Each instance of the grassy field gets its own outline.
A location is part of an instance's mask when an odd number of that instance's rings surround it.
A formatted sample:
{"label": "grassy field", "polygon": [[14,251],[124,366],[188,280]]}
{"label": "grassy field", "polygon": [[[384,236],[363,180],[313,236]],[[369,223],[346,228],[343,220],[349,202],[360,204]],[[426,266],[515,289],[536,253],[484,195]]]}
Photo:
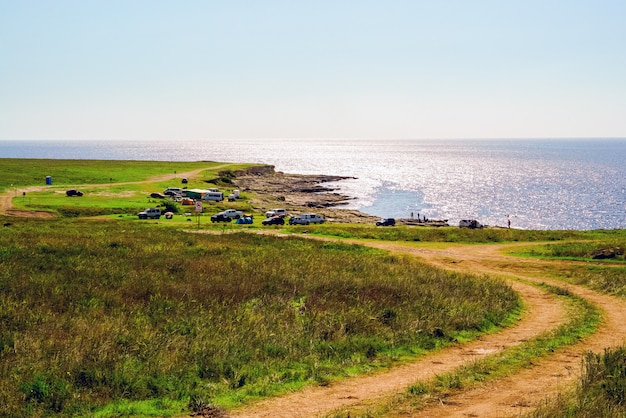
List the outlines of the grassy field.
{"label": "grassy field", "polygon": [[[19,209],[49,211],[65,217],[113,215],[134,215],[139,211],[149,207],[162,205],[165,201],[149,197],[152,192],[161,192],[168,187],[208,188],[218,186],[228,193],[234,189],[231,180],[232,172],[251,166],[250,164],[240,164],[209,162],[177,162],[78,160],[0,159],[0,190],[12,192],[14,206]],[[66,197],[65,190],[75,187],[85,194],[81,197]],[[191,210],[181,205],[171,205],[173,210],[182,214]],[[181,184],[183,174],[196,170],[200,171],[187,179],[189,183]],[[221,206],[205,202],[207,210],[217,212]],[[240,205],[244,209],[250,209],[245,203],[247,194],[243,193]],[[52,176],[52,185],[45,185],[47,175]],[[38,190],[25,192],[30,186],[40,186]],[[170,178],[158,180],[165,176]]]}
{"label": "grassy field", "polygon": [[233,171],[251,165],[249,164],[234,164],[202,161],[196,162],[119,161],[99,160],[15,159],[0,158],[0,191],[12,188],[39,185],[46,185],[46,176],[52,177],[52,186],[67,187],[74,187],[78,185],[105,184],[143,181],[156,176],[171,174],[180,179],[180,173],[201,169],[205,169],[210,173],[212,167],[228,165],[227,169]]}
{"label": "grassy field", "polygon": [[[291,233],[303,233],[342,238],[414,242],[501,243],[511,242],[560,241],[574,240],[578,241],[593,240],[598,241],[598,246],[603,245],[607,242],[626,242],[626,230],[603,230],[585,231],[567,230],[563,231],[555,230],[529,230],[498,228],[475,229],[452,227],[435,227],[431,228],[418,226],[410,227],[377,227],[372,225],[358,224],[323,224],[321,225],[295,226],[288,226],[284,228]],[[528,254],[537,257],[540,254]]]}
{"label": "grassy field", "polygon": [[[198,176],[189,179],[189,187],[206,187],[209,180],[228,188],[230,179],[219,172],[246,167],[203,162],[189,163],[0,159],[0,189],[15,193],[14,202],[18,207],[53,211],[61,216],[52,220],[0,218],[0,298],[0,416],[23,417],[64,416],[172,416],[210,404],[227,409],[258,398],[271,396],[307,385],[323,385],[341,377],[388,367],[459,340],[464,341],[508,324],[522,309],[516,295],[502,281],[448,273],[422,265],[412,259],[354,245],[238,233],[262,228],[258,216],[254,225],[211,224],[207,215],[228,207],[251,211],[247,192],[236,203],[206,204],[204,216],[184,215],[188,208],[180,206],[173,220],[139,221],[134,213],[159,203],[146,195],[176,185],[179,173],[200,169]],[[554,272],[555,277],[623,297],[626,293],[626,266],[622,256],[609,261],[593,261],[592,252],[604,248],[625,248],[626,231],[541,231],[407,227],[381,228],[372,225],[328,224],[323,225],[271,227],[295,234],[303,233],[340,238],[412,242],[432,246],[455,243],[529,242],[515,251],[518,256],[585,261]],[[619,350],[587,358],[589,374],[581,384],[582,390],[545,409],[545,416],[584,416],[586,401],[591,395],[605,399],[591,410],[611,409],[626,386]],[[591,307],[578,307],[567,328],[529,343],[518,356],[530,362],[537,351],[588,331],[597,316]],[[466,382],[481,373],[460,371],[429,388],[409,388],[408,403],[424,391],[446,390],[448,382]],[[474,365],[493,374],[512,372],[509,359],[496,365]],[[53,186],[21,196],[19,189],[43,184],[47,175],[53,176]],[[79,186],[86,196],[67,199],[64,189]],[[175,173],[173,180],[146,180]]]}
{"label": "grassy field", "polygon": [[0,413],[8,416],[74,415],[90,414],[113,402],[113,417],[131,401],[136,409],[145,401],[162,406],[159,414],[180,412],[194,396],[227,407],[260,396],[267,396],[307,384],[321,384],[337,377],[382,367],[445,345],[457,338],[466,339],[505,323],[520,306],[515,294],[499,281],[445,273],[419,264],[413,260],[358,246],[241,234],[217,235],[193,234],[142,223],[69,220],[40,221],[12,219],[0,236],[0,306],[3,327],[0,334],[0,395],[4,400]]}

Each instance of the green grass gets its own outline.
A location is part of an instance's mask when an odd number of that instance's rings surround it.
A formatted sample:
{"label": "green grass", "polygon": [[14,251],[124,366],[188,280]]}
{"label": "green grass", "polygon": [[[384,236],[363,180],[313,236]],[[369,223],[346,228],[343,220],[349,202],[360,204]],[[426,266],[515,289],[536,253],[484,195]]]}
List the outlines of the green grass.
{"label": "green grass", "polygon": [[498,354],[489,356],[462,367],[452,372],[439,375],[430,380],[416,382],[403,393],[389,399],[384,403],[367,407],[365,411],[345,410],[336,411],[328,415],[336,418],[359,417],[373,418],[387,416],[392,410],[396,416],[411,415],[431,402],[434,402],[464,390],[468,390],[492,380],[513,375],[521,369],[532,366],[533,362],[552,353],[556,350],[578,342],[595,331],[601,320],[600,312],[593,305],[561,288],[542,285],[549,292],[557,295],[566,301],[569,307],[568,321],[557,328],[522,344],[508,349]]}
{"label": "green grass", "polygon": [[[183,186],[190,188],[205,188],[211,186],[218,186],[228,193],[232,188],[232,173],[250,166],[250,164],[233,164],[209,162],[196,162],[190,163],[176,162],[131,161],[73,160],[0,159],[0,190],[14,190],[13,205],[19,209],[49,211],[65,217],[94,216],[113,214],[134,214],[147,207],[161,205],[163,201],[148,197],[153,192],[161,192],[168,187],[180,187],[180,174],[188,171],[202,169],[201,173],[188,179],[189,183]],[[81,197],[67,197],[64,192],[69,188],[78,188],[85,194]],[[146,183],[137,183],[169,173],[173,179]],[[243,192],[239,204],[246,212],[251,208],[246,204],[249,195]],[[31,185],[44,186],[43,191],[33,191],[23,192],[19,190]],[[42,171],[53,177],[53,185],[45,186],[45,176]],[[185,207],[180,207],[180,213],[186,211]],[[212,204],[205,203],[208,211]]]}
{"label": "green grass", "polygon": [[[181,173],[203,168],[210,169],[226,163],[210,162],[179,162],[82,160],[42,159],[20,159],[0,158],[0,190],[35,185],[45,185],[46,176],[52,176],[52,186],[67,187],[86,184],[104,184],[147,180],[152,177],[167,174]],[[232,164],[227,168],[222,169],[234,171],[250,165],[244,164]]]}
{"label": "green grass", "polygon": [[[210,224],[209,215],[230,206],[251,213],[246,192],[239,202],[205,205],[205,213],[197,219],[192,207],[179,207],[173,220],[138,221],[136,211],[158,204],[146,195],[177,184],[171,180],[144,184],[118,184],[204,168],[200,176],[190,179],[189,187],[206,187],[208,180],[230,188],[232,175],[219,172],[244,168],[244,164],[212,169],[222,163],[168,163],[164,162],[0,159],[0,190],[15,190],[14,204],[19,207],[54,211],[67,219],[47,221],[0,218],[7,226],[0,230],[0,400],[0,416],[173,416],[205,407],[230,408],[249,401],[391,365],[504,326],[520,308],[518,297],[499,281],[447,273],[422,266],[412,259],[358,246],[246,235],[237,231],[261,228],[259,215],[253,225]],[[546,271],[556,278],[626,297],[626,269],[600,262],[588,263],[590,251],[608,246],[625,246],[626,231],[541,231],[410,227],[378,228],[372,225],[329,224],[262,228],[346,238],[424,243],[496,243],[551,241],[550,245],[521,249],[516,255],[587,262]],[[476,381],[511,372],[544,352],[575,341],[593,330],[597,316],[588,304],[573,300],[572,320],[555,334],[542,336],[504,360],[497,357],[440,378],[436,386],[415,385],[408,391],[413,403],[421,393],[467,387]],[[543,416],[596,416],[593,412],[615,410],[611,400],[594,405],[592,397],[604,399],[626,385],[613,378],[624,370],[618,352],[587,358],[591,376],[582,383],[578,400],[565,396]],[[49,174],[55,183],[44,191],[21,196],[20,187],[43,184]],[[63,191],[79,184],[106,184],[101,187],[82,185],[83,198],[66,198]],[[109,221],[95,221],[79,217],[108,215]],[[190,234],[181,230],[206,230],[220,234]]]}
{"label": "green grass", "polygon": [[534,418],[547,418],[552,417],[593,418],[597,417],[614,418],[621,418],[626,416],[626,347],[622,346],[605,350],[603,353],[586,352],[582,366],[583,373],[580,381],[575,389],[565,393],[561,393],[556,399],[552,399],[542,405],[535,411],[527,416]]}
{"label": "green grass", "polygon": [[[613,231],[610,236],[605,239],[599,240],[585,240],[572,242],[554,243],[538,246],[530,246],[509,251],[512,255],[548,259],[559,259],[580,261],[607,262],[615,263],[616,262],[626,262],[626,257],[623,252],[626,252],[626,231]],[[605,249],[620,249],[621,254],[616,254],[615,258],[599,260],[593,259],[593,256],[596,251]]]}
{"label": "green grass", "polygon": [[110,416],[128,416],[127,408],[140,410],[148,405],[164,405],[161,414],[175,414],[193,397],[200,397],[220,407],[230,407],[255,398],[270,396],[305,385],[323,384],[346,375],[371,371],[447,345],[458,337],[476,335],[504,323],[519,304],[516,294],[500,281],[448,273],[423,266],[413,259],[359,246],[242,234],[214,235],[185,233],[173,228],[155,228],[155,223],[77,220],[13,220],[0,233],[0,399],[0,416],[83,416],[114,409]]}
{"label": "green grass", "polygon": [[307,233],[333,237],[359,239],[371,239],[389,241],[422,242],[486,243],[524,242],[541,241],[558,241],[572,239],[588,239],[599,236],[598,231],[563,231],[547,230],[543,231],[496,228],[475,229],[452,227],[432,227],[410,226],[382,227],[366,224],[323,224],[321,225],[310,225],[306,227],[298,226],[285,226],[286,230],[292,233]]}

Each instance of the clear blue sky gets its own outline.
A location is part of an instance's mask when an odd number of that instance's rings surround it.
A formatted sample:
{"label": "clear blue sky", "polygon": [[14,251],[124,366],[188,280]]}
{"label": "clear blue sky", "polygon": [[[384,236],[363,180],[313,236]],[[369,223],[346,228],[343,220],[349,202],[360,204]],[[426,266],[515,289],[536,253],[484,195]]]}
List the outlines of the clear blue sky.
{"label": "clear blue sky", "polygon": [[626,137],[626,0],[585,0],[379,0],[281,0],[175,0],[0,0],[0,139],[168,139],[179,140],[221,138],[431,138]]}

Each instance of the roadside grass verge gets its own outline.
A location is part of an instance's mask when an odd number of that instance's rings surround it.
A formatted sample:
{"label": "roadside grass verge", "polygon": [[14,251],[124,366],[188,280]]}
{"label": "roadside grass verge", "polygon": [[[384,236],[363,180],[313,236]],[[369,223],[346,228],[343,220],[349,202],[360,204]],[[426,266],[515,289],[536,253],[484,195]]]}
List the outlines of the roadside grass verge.
{"label": "roadside grass verge", "polygon": [[626,297],[626,262],[623,255],[608,259],[599,260],[590,258],[594,251],[609,248],[626,248],[626,231],[612,231],[605,241],[588,241],[559,243],[544,245],[531,245],[510,250],[508,253],[515,256],[535,258],[549,260],[561,260],[576,261],[571,263],[560,263],[556,265],[547,264],[541,267],[547,275],[573,284],[585,286],[597,291],[621,297]]}
{"label": "roadside grass verge", "polygon": [[[509,254],[522,257],[528,257],[552,260],[565,260],[582,261],[598,263],[605,262],[618,262],[626,263],[626,230],[616,230],[602,240],[585,240],[570,242],[554,243],[543,245],[531,245],[510,250]],[[613,250],[613,256],[609,258],[599,259],[593,256],[604,250]]]}
{"label": "roadside grass verge", "polygon": [[446,403],[446,398],[462,391],[469,390],[488,381],[513,375],[525,368],[531,367],[535,362],[561,348],[578,342],[585,337],[594,333],[601,320],[601,313],[595,306],[561,288],[540,284],[546,291],[552,293],[568,302],[568,322],[553,330],[524,343],[460,368],[450,373],[439,375],[433,379],[417,382],[409,387],[404,393],[387,399],[375,405],[371,405],[355,410],[339,410],[327,415],[327,417],[339,418],[405,416],[413,414],[432,403]]}
{"label": "roadside grass verge", "polygon": [[210,403],[224,409],[307,385],[323,385],[339,377],[381,369],[464,338],[469,339],[505,324],[521,304],[516,294],[501,281],[445,272],[420,264],[415,259],[361,246],[250,234],[190,234],[174,228],[155,228],[152,223],[97,221],[79,218],[49,220],[2,218],[7,224],[0,232],[0,361],[0,415],[16,417],[61,416],[164,416],[178,414],[195,402]]}

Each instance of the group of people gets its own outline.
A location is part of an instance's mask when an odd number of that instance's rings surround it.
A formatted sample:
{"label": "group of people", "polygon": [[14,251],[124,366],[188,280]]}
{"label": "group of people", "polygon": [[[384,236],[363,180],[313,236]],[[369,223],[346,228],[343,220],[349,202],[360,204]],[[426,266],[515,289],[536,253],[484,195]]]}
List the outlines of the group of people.
{"label": "group of people", "polygon": [[[429,221],[426,217],[424,214],[423,218],[420,218],[420,214],[418,212],[417,214],[417,221],[420,222],[427,222]],[[414,214],[412,211],[410,215],[411,219],[414,219]]]}

